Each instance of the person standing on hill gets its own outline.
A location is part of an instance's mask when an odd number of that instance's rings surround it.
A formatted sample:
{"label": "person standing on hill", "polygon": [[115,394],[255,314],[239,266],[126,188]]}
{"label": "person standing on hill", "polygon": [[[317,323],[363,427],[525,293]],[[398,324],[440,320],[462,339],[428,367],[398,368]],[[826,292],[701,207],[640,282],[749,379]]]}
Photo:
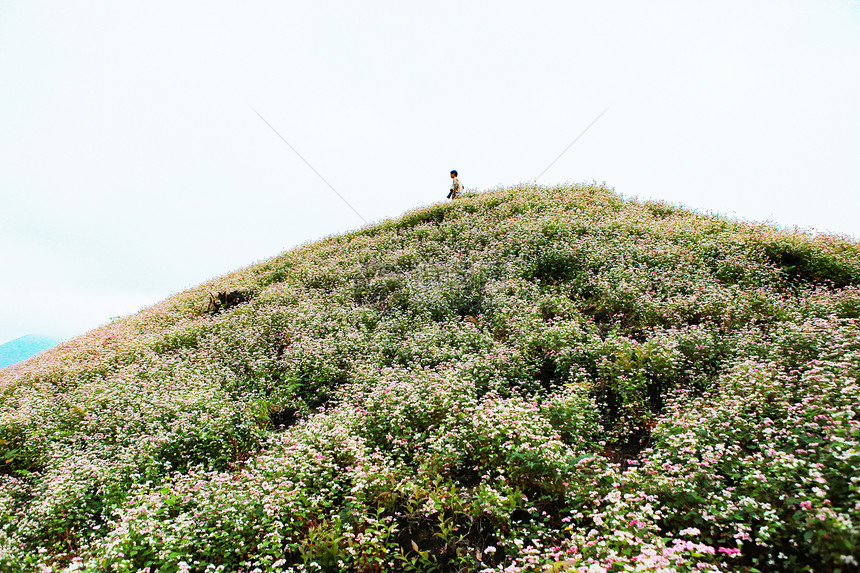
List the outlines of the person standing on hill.
{"label": "person standing on hill", "polygon": [[453,200],[457,198],[459,194],[462,189],[462,186],[458,178],[458,174],[457,170],[453,170],[449,173],[452,179],[452,186],[447,197]]}

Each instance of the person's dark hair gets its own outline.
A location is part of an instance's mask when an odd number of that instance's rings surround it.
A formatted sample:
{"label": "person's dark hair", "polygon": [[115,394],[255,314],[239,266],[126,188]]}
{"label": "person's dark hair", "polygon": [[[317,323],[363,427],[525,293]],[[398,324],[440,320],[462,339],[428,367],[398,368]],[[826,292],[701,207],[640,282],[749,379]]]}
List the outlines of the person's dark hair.
{"label": "person's dark hair", "polygon": [[456,178],[458,175],[458,174],[457,170],[452,170],[450,173],[454,175]]}

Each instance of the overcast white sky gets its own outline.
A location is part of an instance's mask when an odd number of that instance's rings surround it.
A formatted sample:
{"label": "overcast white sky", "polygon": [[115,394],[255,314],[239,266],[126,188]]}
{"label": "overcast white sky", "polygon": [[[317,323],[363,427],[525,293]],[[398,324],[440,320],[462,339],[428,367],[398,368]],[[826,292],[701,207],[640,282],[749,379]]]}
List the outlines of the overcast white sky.
{"label": "overcast white sky", "polygon": [[31,333],[69,338],[194,285],[314,239],[362,226],[362,221],[254,114],[257,109],[367,220],[376,221],[445,198],[454,167],[467,187],[486,189],[533,179],[608,105],[610,110],[540,179],[540,183],[603,181],[625,196],[660,199],[708,211],[860,237],[860,4],[855,0],[764,1],[441,2],[52,2],[0,0],[0,343]]}

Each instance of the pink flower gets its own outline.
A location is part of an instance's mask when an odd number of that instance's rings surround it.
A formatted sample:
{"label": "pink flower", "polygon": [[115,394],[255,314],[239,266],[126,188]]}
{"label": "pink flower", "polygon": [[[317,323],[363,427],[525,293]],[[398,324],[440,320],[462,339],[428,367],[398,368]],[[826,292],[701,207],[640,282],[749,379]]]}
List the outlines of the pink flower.
{"label": "pink flower", "polygon": [[734,548],[719,547],[718,552],[727,554],[728,555],[732,555],[739,554],[742,552],[738,549]]}
{"label": "pink flower", "polygon": [[810,501],[802,501],[800,504],[801,507],[805,509],[810,509],[812,504],[811,503]]}

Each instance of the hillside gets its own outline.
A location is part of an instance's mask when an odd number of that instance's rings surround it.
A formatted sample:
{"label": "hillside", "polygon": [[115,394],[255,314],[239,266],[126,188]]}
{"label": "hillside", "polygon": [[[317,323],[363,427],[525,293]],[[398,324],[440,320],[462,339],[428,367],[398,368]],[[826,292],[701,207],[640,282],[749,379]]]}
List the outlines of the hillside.
{"label": "hillside", "polygon": [[502,188],[417,210],[358,231],[306,245],[185,292],[0,372],[0,569],[11,571],[540,571],[857,571],[860,517],[860,244],[849,238],[806,234],[700,214],[665,204],[625,200],[602,186]]}

